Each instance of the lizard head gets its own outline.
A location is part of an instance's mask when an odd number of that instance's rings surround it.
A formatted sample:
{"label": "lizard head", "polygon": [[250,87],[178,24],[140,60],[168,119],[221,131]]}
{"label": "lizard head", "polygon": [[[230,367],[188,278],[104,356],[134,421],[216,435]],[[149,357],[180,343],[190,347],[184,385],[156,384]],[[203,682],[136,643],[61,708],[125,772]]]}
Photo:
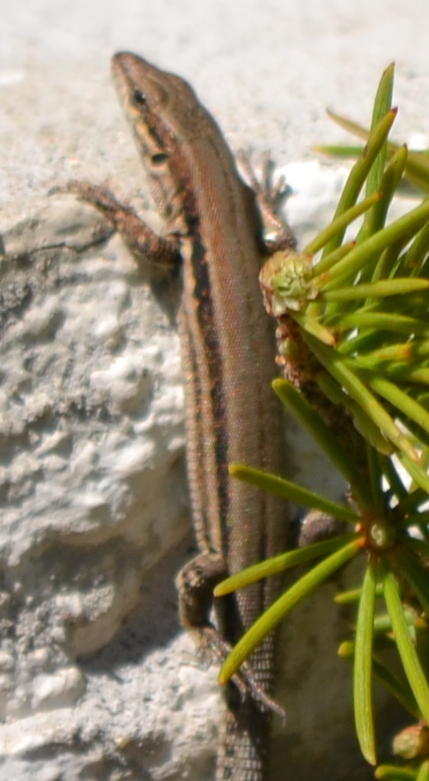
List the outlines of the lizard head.
{"label": "lizard head", "polygon": [[129,52],[119,52],[112,59],[112,72],[118,95],[133,129],[139,147],[144,153],[148,167],[153,168],[166,162],[176,149],[178,144],[185,145],[193,139],[205,134],[208,126],[213,124],[213,120],[202,107],[189,84],[178,76],[161,70],[142,58]]}

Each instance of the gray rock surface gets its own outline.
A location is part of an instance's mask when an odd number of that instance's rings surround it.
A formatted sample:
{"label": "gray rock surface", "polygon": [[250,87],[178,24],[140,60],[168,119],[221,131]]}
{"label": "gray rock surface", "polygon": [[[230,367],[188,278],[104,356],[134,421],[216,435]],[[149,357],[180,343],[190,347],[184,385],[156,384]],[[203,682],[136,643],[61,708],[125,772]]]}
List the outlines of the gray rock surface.
{"label": "gray rock surface", "polygon": [[[143,577],[176,546],[188,531],[187,498],[184,477],[183,394],[176,334],[167,327],[167,320],[141,280],[135,263],[116,237],[99,246],[113,231],[93,209],[76,204],[71,196],[54,196],[39,212],[3,235],[4,255],[1,265],[1,362],[0,429],[2,458],[0,485],[3,512],[0,540],[1,565],[0,714],[6,725],[0,736],[4,757],[30,756],[53,744],[71,747],[85,724],[94,737],[91,684],[79,660],[105,648],[117,636],[125,617],[142,602]],[[86,734],[82,744],[89,748],[92,739]],[[98,689],[107,698],[107,684]]]}

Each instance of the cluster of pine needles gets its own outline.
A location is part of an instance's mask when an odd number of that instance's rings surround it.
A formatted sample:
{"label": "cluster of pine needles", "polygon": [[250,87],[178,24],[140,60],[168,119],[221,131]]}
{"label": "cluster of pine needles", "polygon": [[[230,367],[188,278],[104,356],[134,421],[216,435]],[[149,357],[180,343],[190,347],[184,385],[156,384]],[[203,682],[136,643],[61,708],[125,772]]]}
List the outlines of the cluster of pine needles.
{"label": "cluster of pine needles", "polygon": [[[396,781],[421,781],[429,779],[429,667],[428,663],[429,575],[429,387],[429,196],[395,222],[387,221],[391,200],[405,184],[429,193],[429,156],[424,152],[412,152],[387,140],[397,112],[392,106],[393,65],[384,72],[375,99],[370,131],[333,114],[335,120],[367,142],[363,149],[344,147],[323,148],[331,154],[356,157],[331,224],[300,252],[277,253],[261,272],[261,285],[268,312],[277,319],[278,355],[286,378],[273,381],[273,390],[309,431],[349,484],[348,501],[344,505],[282,478],[234,463],[229,469],[236,477],[313,510],[324,512],[343,522],[346,532],[272,558],[226,580],[215,589],[216,597],[302,563],[312,564],[262,616],[236,646],[221,669],[220,680],[225,683],[266,636],[301,601],[338,569],[359,554],[365,564],[362,582],[355,591],[338,594],[337,601],[357,604],[353,640],[343,643],[338,652],[353,662],[353,685],[356,732],[363,755],[370,764],[377,765],[373,702],[373,678],[379,679],[412,716],[415,722],[395,739],[394,749],[403,764],[377,766],[376,777]],[[400,674],[385,662],[385,651],[393,648],[400,661]],[[361,215],[361,226],[353,240],[346,238],[347,227]]]}

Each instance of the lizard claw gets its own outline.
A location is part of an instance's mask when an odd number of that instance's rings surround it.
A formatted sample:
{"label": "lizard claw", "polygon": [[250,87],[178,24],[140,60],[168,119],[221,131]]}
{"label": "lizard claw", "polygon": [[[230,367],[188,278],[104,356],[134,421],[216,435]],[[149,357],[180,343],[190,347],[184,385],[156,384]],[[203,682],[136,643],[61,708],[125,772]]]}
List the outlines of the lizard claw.
{"label": "lizard claw", "polygon": [[282,706],[277,703],[275,699],[269,696],[260,684],[256,680],[251,665],[245,662],[242,666],[239,672],[234,675],[231,679],[237,687],[243,699],[250,694],[252,698],[258,705],[263,712],[272,712],[279,716],[283,722],[286,720],[286,713]]}
{"label": "lizard claw", "polygon": [[291,230],[281,215],[281,208],[286,198],[290,195],[291,191],[286,182],[285,177],[281,176],[274,182],[275,165],[268,151],[263,154],[261,165],[261,175],[258,179],[251,163],[249,154],[241,150],[237,156],[239,164],[248,182],[254,191],[261,214],[264,228],[264,237],[267,253],[272,254],[278,250],[293,249],[296,243]]}
{"label": "lizard claw", "polygon": [[289,196],[291,191],[283,174],[274,182],[275,165],[268,151],[264,151],[261,162],[261,174],[259,179],[256,174],[248,153],[241,150],[237,156],[241,168],[257,197],[259,204],[263,203],[265,207],[270,209],[273,214],[277,214],[285,199]]}
{"label": "lizard claw", "polygon": [[[243,701],[249,697],[254,701],[263,712],[272,712],[277,715],[284,721],[286,717],[285,711],[267,692],[261,683],[258,682],[255,672],[249,662],[245,661],[241,666],[239,671],[232,676],[231,681],[236,687]],[[207,645],[221,663],[225,660],[228,655],[232,650],[232,645],[223,639],[219,634],[215,628],[210,626],[205,628],[204,632],[206,636]]]}

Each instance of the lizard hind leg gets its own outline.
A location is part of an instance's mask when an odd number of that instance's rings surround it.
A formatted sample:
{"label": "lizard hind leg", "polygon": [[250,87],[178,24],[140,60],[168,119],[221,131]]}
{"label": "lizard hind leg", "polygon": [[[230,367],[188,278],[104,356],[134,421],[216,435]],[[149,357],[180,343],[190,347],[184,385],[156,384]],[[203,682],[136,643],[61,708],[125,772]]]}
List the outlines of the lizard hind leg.
{"label": "lizard hind leg", "polygon": [[[211,662],[214,658],[221,664],[231,652],[232,646],[223,636],[220,630],[214,626],[210,619],[213,603],[213,588],[228,575],[224,557],[220,554],[212,553],[202,553],[195,557],[181,569],[176,579],[176,585],[179,595],[179,615],[182,626],[187,629],[198,648],[204,654],[209,654]],[[270,697],[258,681],[249,662],[244,662],[239,670],[224,688],[224,694],[230,708],[236,712],[247,699],[253,701],[254,705],[263,712],[273,712],[284,719],[285,713],[281,706]]]}
{"label": "lizard hind leg", "polygon": [[217,631],[210,620],[210,615],[213,605],[213,588],[228,575],[225,559],[221,554],[211,553],[201,553],[188,562],[179,572],[176,581],[176,586],[179,596],[179,614],[181,625],[190,632],[198,646],[211,646],[211,632]]}

